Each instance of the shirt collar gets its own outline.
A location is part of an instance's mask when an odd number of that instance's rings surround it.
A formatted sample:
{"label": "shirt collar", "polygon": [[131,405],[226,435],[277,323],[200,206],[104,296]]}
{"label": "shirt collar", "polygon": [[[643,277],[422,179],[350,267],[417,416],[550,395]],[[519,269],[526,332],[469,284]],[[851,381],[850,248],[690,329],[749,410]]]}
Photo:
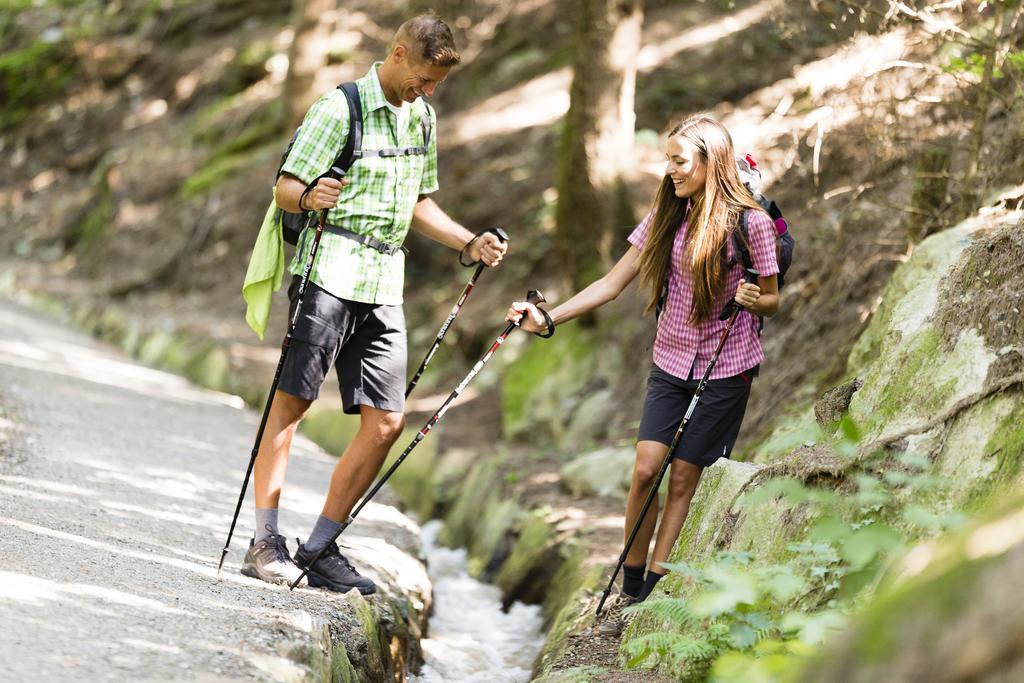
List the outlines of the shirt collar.
{"label": "shirt collar", "polygon": [[361,93],[362,106],[365,111],[373,111],[382,108],[386,106],[387,101],[380,83],[377,70],[384,62],[375,62],[363,79],[364,87]]}

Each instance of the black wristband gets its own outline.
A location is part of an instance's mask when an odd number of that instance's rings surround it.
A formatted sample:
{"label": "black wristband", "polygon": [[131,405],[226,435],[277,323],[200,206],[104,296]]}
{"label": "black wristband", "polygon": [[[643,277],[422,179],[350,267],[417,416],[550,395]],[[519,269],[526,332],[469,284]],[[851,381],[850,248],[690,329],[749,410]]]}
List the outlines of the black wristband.
{"label": "black wristband", "polygon": [[533,334],[546,339],[552,337],[555,332],[555,324],[547,311],[537,306],[537,310],[543,315],[547,325],[546,333],[536,332]]}

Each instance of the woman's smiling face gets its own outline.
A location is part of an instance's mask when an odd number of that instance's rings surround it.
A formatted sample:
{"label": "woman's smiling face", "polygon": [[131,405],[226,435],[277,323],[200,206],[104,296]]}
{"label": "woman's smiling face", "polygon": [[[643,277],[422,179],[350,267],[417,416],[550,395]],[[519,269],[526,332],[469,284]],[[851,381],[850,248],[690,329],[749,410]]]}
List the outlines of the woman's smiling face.
{"label": "woman's smiling face", "polygon": [[690,198],[704,190],[707,172],[706,163],[696,145],[680,135],[669,137],[666,151],[667,163],[665,173],[673,182],[676,196],[682,198]]}

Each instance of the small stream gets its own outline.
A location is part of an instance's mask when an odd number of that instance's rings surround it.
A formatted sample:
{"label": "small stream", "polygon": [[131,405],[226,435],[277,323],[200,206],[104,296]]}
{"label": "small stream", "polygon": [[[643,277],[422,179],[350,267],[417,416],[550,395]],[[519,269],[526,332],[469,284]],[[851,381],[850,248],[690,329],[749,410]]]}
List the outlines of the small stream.
{"label": "small stream", "polygon": [[429,623],[428,637],[421,641],[425,662],[419,675],[409,677],[410,683],[516,683],[529,681],[533,664],[544,642],[541,607],[514,603],[507,613],[502,610],[500,589],[472,578],[467,572],[466,549],[451,549],[438,545],[437,539],[442,523],[437,519],[423,525],[421,537],[433,586],[433,610]]}

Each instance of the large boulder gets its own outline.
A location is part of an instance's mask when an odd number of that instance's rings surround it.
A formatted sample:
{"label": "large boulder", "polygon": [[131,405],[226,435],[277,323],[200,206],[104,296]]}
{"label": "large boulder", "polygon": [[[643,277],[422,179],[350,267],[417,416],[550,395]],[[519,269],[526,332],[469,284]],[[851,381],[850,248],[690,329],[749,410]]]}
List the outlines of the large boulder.
{"label": "large boulder", "polygon": [[1024,588],[1024,506],[1019,505],[945,542],[922,545],[911,555],[894,584],[887,587],[867,610],[829,644],[804,670],[799,681],[841,681],[852,683],[883,681],[924,682],[1024,681],[1024,602],[1019,598]]}

